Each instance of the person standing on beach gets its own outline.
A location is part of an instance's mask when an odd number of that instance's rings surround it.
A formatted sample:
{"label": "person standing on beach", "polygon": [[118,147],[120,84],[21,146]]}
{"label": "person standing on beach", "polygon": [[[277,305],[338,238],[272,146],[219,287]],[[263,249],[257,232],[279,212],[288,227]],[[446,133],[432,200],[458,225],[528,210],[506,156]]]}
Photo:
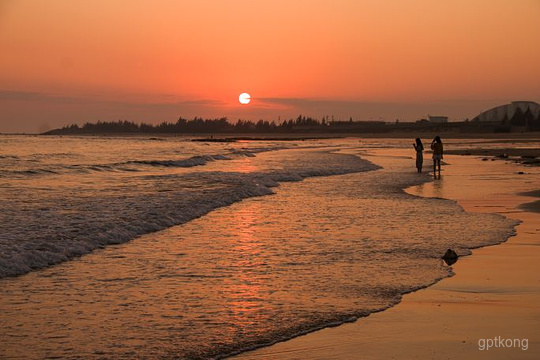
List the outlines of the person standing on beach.
{"label": "person standing on beach", "polygon": [[423,160],[423,152],[424,148],[422,142],[420,138],[416,138],[416,142],[412,145],[416,151],[416,164],[417,172],[420,173],[422,172]]}
{"label": "person standing on beach", "polygon": [[441,160],[443,157],[443,145],[440,137],[436,136],[432,142],[431,144],[431,148],[433,151],[434,173],[435,178],[436,176],[436,171],[438,167],[439,178],[440,178],[441,168]]}

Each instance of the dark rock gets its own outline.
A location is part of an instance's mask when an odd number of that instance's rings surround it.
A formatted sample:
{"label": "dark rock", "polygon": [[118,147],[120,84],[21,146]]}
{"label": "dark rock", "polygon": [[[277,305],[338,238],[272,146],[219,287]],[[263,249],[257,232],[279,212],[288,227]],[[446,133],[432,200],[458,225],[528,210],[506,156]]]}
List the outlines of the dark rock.
{"label": "dark rock", "polygon": [[452,249],[448,249],[445,253],[442,258],[445,259],[450,259],[450,258],[454,259],[458,258],[458,257],[457,253],[453,250]]}
{"label": "dark rock", "polygon": [[448,249],[442,257],[442,258],[445,262],[447,265],[451,265],[455,263],[458,259],[458,255],[457,254],[454,250],[450,249]]}
{"label": "dark rock", "polygon": [[505,159],[509,157],[508,154],[504,153],[502,154],[497,155],[498,158],[501,158]]}

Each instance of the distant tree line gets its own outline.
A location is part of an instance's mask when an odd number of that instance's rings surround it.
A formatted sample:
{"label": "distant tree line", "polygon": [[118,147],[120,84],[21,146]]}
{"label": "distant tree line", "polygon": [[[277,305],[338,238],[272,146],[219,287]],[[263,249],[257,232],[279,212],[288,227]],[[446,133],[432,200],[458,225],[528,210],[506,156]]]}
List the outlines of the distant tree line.
{"label": "distant tree line", "polygon": [[88,122],[81,126],[74,124],[47,132],[46,134],[82,134],[105,133],[249,133],[288,132],[299,127],[320,127],[327,126],[326,120],[319,121],[319,120],[301,115],[294,119],[287,120],[277,124],[273,121],[260,120],[256,122],[248,120],[239,120],[235,123],[230,123],[226,117],[211,119],[205,119],[197,117],[190,120],[181,117],[175,122],[165,122],[155,125],[144,123],[137,124],[131,121],[99,121],[95,123]]}
{"label": "distant tree line", "polygon": [[356,122],[351,118],[347,121],[334,120],[328,121],[328,117],[324,117],[320,120],[300,115],[295,119],[291,119],[278,123],[272,121],[260,120],[255,122],[248,120],[239,120],[232,124],[226,117],[211,119],[205,119],[198,117],[189,120],[181,117],[175,122],[165,122],[155,125],[144,123],[139,124],[131,121],[99,121],[95,123],[87,122],[81,126],[74,124],[46,132],[47,135],[77,134],[138,133],[157,133],[188,134],[204,133],[208,134],[217,133],[283,133],[306,132],[329,132],[376,133],[394,131],[440,131],[454,129],[465,132],[473,130],[487,132],[508,132],[514,127],[519,127],[533,131],[540,131],[540,112],[536,117],[530,109],[524,111],[518,108],[511,118],[505,117],[499,126],[466,121],[442,124],[418,122],[414,123],[402,122],[397,121],[391,124],[380,121],[362,121]]}

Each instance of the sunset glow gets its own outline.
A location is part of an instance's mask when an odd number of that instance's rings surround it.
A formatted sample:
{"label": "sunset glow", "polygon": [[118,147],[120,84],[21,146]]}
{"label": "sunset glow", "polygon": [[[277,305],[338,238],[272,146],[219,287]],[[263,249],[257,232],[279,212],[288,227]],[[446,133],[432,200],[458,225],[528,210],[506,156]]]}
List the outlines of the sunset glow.
{"label": "sunset glow", "polygon": [[[180,116],[228,117],[234,121],[239,118],[275,120],[302,114],[320,117],[325,115],[362,120],[377,119],[411,121],[430,113],[444,114],[455,120],[473,116],[489,107],[514,100],[540,100],[540,88],[540,32],[536,31],[540,5],[537,0],[508,1],[486,0],[435,2],[423,0],[401,1],[292,1],[278,0],[270,2],[230,0],[134,2],[125,0],[109,1],[7,1],[0,3],[0,102],[3,110],[0,115],[0,131],[37,131],[74,122],[124,119],[149,122],[174,121]],[[245,108],[235,100],[241,86],[257,94],[257,103]]]}

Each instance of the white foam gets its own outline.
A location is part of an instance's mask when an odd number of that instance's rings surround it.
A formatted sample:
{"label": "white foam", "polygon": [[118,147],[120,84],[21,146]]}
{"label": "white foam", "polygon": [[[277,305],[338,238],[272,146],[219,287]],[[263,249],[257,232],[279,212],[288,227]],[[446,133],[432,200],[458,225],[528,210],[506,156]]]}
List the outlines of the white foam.
{"label": "white foam", "polygon": [[[0,240],[0,277],[13,276],[59,263],[107,245],[123,243],[143,234],[160,230],[197,218],[217,208],[229,205],[246,198],[273,194],[271,188],[282,182],[299,181],[307,177],[326,176],[371,170],[379,167],[354,156],[321,152],[302,156],[302,162],[289,164],[286,169],[246,174],[233,172],[196,172],[180,175],[173,174],[140,176],[139,189],[127,189],[112,193],[105,188],[90,194],[75,192],[46,193],[31,207],[19,202],[13,206],[5,206],[0,223],[10,224],[9,228],[5,229]],[[214,156],[200,156],[177,162],[167,162],[158,164],[165,166],[193,166],[215,160]],[[255,153],[269,150],[256,149]],[[157,191],[164,187],[167,191]],[[220,161],[227,158],[219,156]]]}

